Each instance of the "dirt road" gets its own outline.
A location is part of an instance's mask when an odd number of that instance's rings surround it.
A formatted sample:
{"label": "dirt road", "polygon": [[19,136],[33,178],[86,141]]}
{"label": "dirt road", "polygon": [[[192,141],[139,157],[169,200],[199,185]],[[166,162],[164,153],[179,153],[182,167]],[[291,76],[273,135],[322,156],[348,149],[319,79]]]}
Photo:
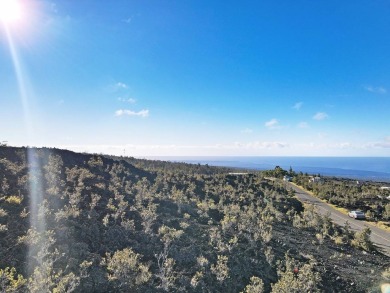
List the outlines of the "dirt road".
{"label": "dirt road", "polygon": [[305,203],[310,203],[316,206],[318,212],[323,215],[329,213],[332,220],[336,223],[340,225],[344,225],[347,220],[350,224],[351,228],[356,231],[360,231],[367,225],[372,231],[371,235],[371,239],[378,249],[390,257],[390,233],[384,230],[371,225],[364,221],[358,220],[351,218],[347,215],[340,212],[329,205],[316,198],[311,195],[306,191],[292,184],[288,184],[296,193],[297,198],[301,201]]}

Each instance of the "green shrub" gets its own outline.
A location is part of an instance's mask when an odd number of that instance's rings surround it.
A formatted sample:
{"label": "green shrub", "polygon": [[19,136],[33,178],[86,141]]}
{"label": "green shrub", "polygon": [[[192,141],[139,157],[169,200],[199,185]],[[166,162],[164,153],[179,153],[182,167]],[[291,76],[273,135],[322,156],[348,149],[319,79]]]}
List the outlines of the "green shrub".
{"label": "green shrub", "polygon": [[335,244],[338,245],[343,245],[344,243],[343,237],[341,236],[337,236],[333,238]]}
{"label": "green shrub", "polygon": [[8,215],[8,214],[4,209],[0,208],[0,217],[4,217]]}
{"label": "green shrub", "polygon": [[352,238],[351,245],[353,246],[362,249],[366,251],[373,251],[376,249],[375,248],[371,240],[370,241],[371,229],[367,227],[365,227],[362,231],[358,232],[355,233],[354,238],[353,240]]}
{"label": "green shrub", "polygon": [[289,292],[290,293],[313,292],[320,292],[319,286],[321,281],[320,274],[314,270],[314,264],[313,260],[306,264],[302,264],[291,258],[290,256],[286,255],[284,263],[279,264],[278,273],[279,279],[276,283],[272,285],[272,293]]}
{"label": "green shrub", "polygon": [[21,274],[17,275],[16,273],[16,269],[7,267],[4,270],[0,268],[0,292],[24,292],[25,290],[26,278],[25,280]]}
{"label": "green shrub", "polygon": [[250,282],[241,293],[263,293],[264,291],[264,284],[262,279],[254,276],[252,276],[250,280]]}
{"label": "green shrub", "polygon": [[17,205],[21,204],[22,200],[22,198],[18,196],[9,196],[4,200],[7,202],[11,204],[15,204]]}
{"label": "green shrub", "polygon": [[116,282],[117,288],[125,288],[130,290],[135,288],[137,285],[142,284],[146,282],[150,279],[151,275],[149,271],[149,267],[141,262],[140,259],[143,256],[136,253],[130,248],[125,248],[125,249],[116,251],[113,255],[107,252],[106,256],[103,260],[103,265],[107,265],[108,279],[110,281]]}
{"label": "green shrub", "polygon": [[390,280],[390,267],[389,267],[382,272],[382,277],[387,280]]}

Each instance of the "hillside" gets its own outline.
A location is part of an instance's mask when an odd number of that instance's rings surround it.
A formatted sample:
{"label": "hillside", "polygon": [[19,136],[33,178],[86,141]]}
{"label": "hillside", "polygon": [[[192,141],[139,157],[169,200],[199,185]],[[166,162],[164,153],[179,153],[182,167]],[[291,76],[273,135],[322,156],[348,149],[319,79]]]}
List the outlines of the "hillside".
{"label": "hillside", "polygon": [[302,174],[296,174],[293,179],[295,183],[314,193],[319,198],[337,206],[350,210],[354,210],[358,209],[364,211],[368,220],[375,222],[381,221],[385,221],[386,226],[390,227],[390,190],[387,183],[371,181],[358,181],[350,179],[329,177],[321,177],[320,182],[310,182],[310,177]]}
{"label": "hillside", "polygon": [[347,226],[341,227],[333,225],[329,218],[319,216],[311,206],[303,207],[291,191],[285,190],[282,184],[266,180],[262,173],[229,176],[228,169],[205,166],[82,154],[56,149],[35,149],[0,147],[0,292],[244,292],[379,292],[379,285],[390,276],[390,258],[375,251],[369,240],[369,231],[354,235]]}

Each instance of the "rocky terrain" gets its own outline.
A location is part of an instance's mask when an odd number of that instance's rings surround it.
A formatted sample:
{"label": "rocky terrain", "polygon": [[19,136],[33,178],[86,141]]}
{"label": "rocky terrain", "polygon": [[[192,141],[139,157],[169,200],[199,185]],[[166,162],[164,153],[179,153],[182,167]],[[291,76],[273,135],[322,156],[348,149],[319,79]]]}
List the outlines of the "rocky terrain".
{"label": "rocky terrain", "polygon": [[313,206],[303,206],[283,184],[266,180],[263,173],[231,175],[226,168],[121,158],[106,157],[101,155],[81,154],[55,149],[28,149],[2,146],[0,152],[0,292],[259,292],[380,292],[380,285],[390,278],[390,258],[376,251],[369,238],[369,229],[356,234],[346,225],[337,227],[328,217],[318,215]]}

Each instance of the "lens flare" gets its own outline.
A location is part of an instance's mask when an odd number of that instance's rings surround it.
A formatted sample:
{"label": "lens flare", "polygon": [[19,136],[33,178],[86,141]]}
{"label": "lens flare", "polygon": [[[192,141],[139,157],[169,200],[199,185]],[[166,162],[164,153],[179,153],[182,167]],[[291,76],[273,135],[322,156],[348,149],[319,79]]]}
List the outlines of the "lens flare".
{"label": "lens flare", "polygon": [[6,27],[6,35],[12,62],[14,67],[16,77],[21,101],[22,103],[27,134],[28,143],[30,143],[32,136],[33,132],[32,121],[30,113],[29,96],[26,84],[27,84],[26,79],[26,74],[23,69],[22,63],[15,45],[11,34]]}
{"label": "lens flare", "polygon": [[390,293],[390,284],[388,283],[384,284],[381,286],[381,292],[384,293]]}
{"label": "lens flare", "polygon": [[[31,116],[30,104],[32,96],[32,91],[28,86],[28,75],[24,69],[22,59],[18,53],[17,47],[14,41],[13,34],[23,28],[15,25],[22,17],[22,8],[20,4],[17,0],[0,0],[0,24],[3,23],[4,29],[8,43],[11,59],[13,64],[23,109],[27,134],[26,139],[28,143],[32,141],[34,136],[33,120]],[[38,152],[33,148],[28,148],[27,151],[29,183],[30,219],[30,228],[43,237],[46,231],[46,222],[44,208],[42,174],[42,168]],[[34,271],[35,266],[42,266],[42,261],[38,253],[41,243],[35,242],[29,245],[27,268],[30,274]]]}
{"label": "lens flare", "polygon": [[0,21],[1,21],[6,24],[15,22],[21,19],[22,15],[22,10],[19,1],[15,0],[0,0]]}

